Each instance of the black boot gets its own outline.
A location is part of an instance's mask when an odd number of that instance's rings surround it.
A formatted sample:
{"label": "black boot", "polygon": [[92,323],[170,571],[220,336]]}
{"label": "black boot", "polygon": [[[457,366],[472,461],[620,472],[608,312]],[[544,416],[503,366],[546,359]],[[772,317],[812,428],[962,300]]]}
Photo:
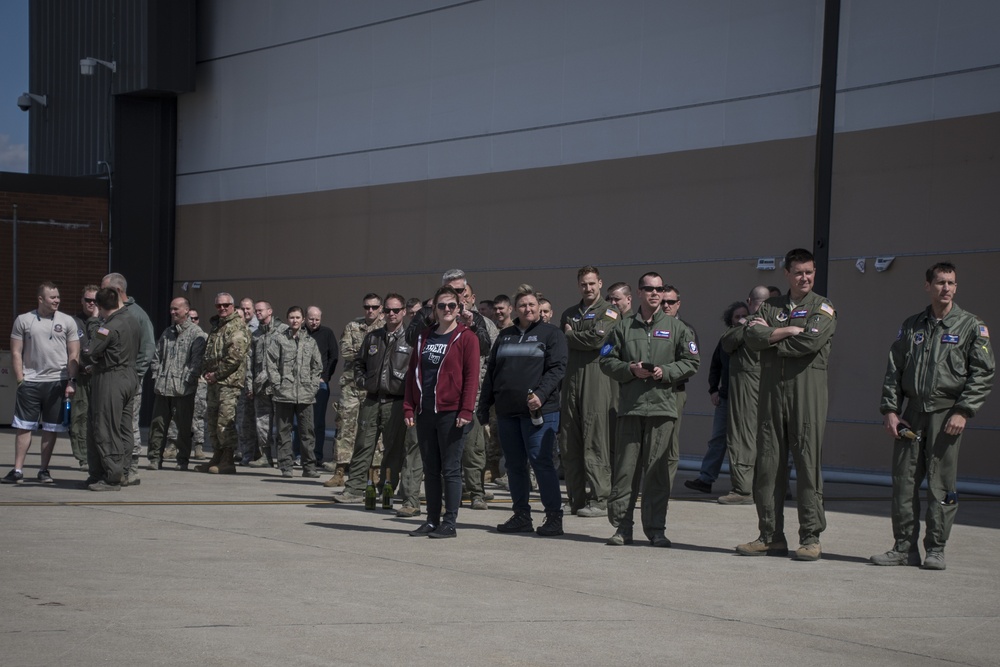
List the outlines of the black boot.
{"label": "black boot", "polygon": [[537,534],[541,536],[558,536],[564,534],[562,523],[563,513],[560,509],[556,511],[546,512],[544,523],[536,530]]}

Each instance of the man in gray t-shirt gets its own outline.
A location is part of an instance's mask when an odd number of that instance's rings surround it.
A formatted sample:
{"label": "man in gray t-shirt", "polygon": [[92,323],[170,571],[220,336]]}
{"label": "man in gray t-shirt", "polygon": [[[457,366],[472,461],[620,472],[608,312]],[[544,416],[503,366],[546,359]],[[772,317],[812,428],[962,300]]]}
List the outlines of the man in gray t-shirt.
{"label": "man in gray t-shirt", "polygon": [[37,480],[42,483],[53,483],[48,468],[57,433],[67,430],[64,403],[74,394],[80,348],[78,328],[72,317],[58,311],[60,300],[58,288],[50,281],[39,285],[37,309],[19,316],[15,321],[11,335],[12,366],[17,384],[14,414],[11,425],[16,429],[15,468],[0,481],[9,484],[23,484],[23,466],[31,441],[31,432],[41,426],[41,460]]}

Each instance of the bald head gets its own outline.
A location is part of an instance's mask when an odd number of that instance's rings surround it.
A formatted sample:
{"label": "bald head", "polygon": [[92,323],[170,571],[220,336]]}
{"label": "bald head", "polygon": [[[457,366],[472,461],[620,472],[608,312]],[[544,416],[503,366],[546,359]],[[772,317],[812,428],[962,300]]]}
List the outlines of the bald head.
{"label": "bald head", "polygon": [[767,286],[759,285],[751,290],[747,300],[747,304],[751,314],[756,313],[760,307],[770,296],[770,290]]}
{"label": "bald head", "polygon": [[308,306],[306,313],[306,326],[309,331],[313,332],[317,330],[321,324],[322,313],[320,308],[313,306]]}

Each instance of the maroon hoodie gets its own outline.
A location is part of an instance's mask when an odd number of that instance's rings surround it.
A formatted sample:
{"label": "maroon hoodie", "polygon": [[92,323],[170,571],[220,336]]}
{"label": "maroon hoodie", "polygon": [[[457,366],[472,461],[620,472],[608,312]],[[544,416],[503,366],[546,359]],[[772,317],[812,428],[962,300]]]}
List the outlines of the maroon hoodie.
{"label": "maroon hoodie", "polygon": [[[463,324],[458,323],[452,333],[439,369],[435,389],[435,412],[459,411],[458,417],[472,421],[479,381],[480,348],[477,336]],[[420,362],[422,352],[427,342],[427,335],[434,329],[428,328],[419,334],[410,361],[406,380],[404,400],[404,418],[413,418],[422,405],[422,390]]]}

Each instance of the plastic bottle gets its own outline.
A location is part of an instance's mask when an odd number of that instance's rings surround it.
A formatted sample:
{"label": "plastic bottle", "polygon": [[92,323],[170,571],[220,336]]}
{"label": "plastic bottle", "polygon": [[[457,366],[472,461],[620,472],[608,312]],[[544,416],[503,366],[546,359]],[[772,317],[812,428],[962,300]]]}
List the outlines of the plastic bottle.
{"label": "plastic bottle", "polygon": [[62,425],[69,428],[71,419],[71,399],[67,397],[64,404],[64,412]]}

